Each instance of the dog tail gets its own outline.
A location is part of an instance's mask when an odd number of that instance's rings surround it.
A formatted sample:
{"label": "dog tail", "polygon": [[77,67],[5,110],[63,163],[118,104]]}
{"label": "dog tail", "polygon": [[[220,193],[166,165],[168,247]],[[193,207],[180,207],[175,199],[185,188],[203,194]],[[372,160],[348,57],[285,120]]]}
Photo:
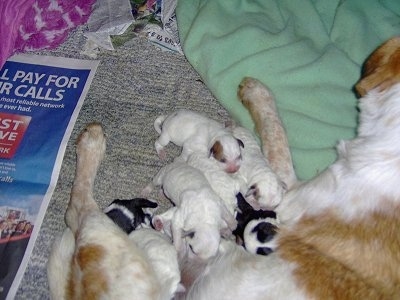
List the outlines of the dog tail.
{"label": "dog tail", "polygon": [[66,228],[62,236],[57,238],[53,244],[52,247],[47,264],[47,274],[51,299],[66,299],[67,284],[68,284],[70,269],[71,262],[74,251],[75,245],[75,240],[73,235],[70,229]]}
{"label": "dog tail", "polygon": [[158,117],[157,117],[155,121],[154,122],[154,127],[158,134],[161,134],[162,129],[162,125],[165,120],[167,117],[167,115],[162,115]]}

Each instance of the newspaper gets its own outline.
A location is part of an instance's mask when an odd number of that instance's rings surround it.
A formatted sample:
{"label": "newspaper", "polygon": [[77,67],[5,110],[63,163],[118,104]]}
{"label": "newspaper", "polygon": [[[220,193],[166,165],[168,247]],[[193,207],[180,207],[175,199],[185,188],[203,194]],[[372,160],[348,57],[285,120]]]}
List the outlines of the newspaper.
{"label": "newspaper", "polygon": [[0,299],[12,299],[15,295],[30,256],[48,205],[55,187],[68,140],[98,65],[98,61],[83,60],[55,57],[31,55],[16,55],[9,59],[0,71]]}

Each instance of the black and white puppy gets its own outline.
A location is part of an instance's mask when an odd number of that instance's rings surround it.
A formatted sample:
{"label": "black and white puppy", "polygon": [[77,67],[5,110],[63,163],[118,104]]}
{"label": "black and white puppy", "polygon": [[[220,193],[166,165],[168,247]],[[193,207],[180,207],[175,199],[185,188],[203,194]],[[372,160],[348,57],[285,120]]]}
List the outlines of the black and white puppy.
{"label": "black and white puppy", "polygon": [[238,209],[235,217],[238,223],[237,228],[232,232],[236,237],[237,243],[245,247],[247,251],[257,254],[266,255],[272,252],[272,248],[269,244],[277,231],[278,227],[278,222],[276,214],[274,211],[264,210],[255,210],[245,199],[241,193],[237,194],[237,201]]}
{"label": "black and white puppy", "polygon": [[157,203],[144,198],[133,198],[135,199],[124,200],[116,199],[104,209],[104,213],[110,218],[123,230],[128,234],[137,228],[146,227],[151,227],[152,214],[149,209],[155,209],[158,205]]}
{"label": "black and white puppy", "polygon": [[263,218],[251,220],[246,226],[243,235],[243,245],[247,251],[254,254],[267,255],[273,252],[275,247],[273,240],[277,232],[279,227],[278,220],[275,218],[266,217],[268,218]]}

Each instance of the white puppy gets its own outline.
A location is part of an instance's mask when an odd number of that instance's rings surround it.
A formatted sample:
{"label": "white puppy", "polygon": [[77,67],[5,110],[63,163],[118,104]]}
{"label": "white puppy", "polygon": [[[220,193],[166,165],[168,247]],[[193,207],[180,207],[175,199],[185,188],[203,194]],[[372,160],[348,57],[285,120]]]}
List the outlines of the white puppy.
{"label": "white puppy", "polygon": [[160,158],[165,159],[166,155],[164,147],[170,142],[182,147],[182,151],[180,157],[184,162],[192,152],[198,152],[215,160],[222,169],[229,173],[234,173],[240,168],[241,160],[241,151],[242,143],[231,134],[233,133],[222,124],[193,111],[181,109],[167,116],[165,115],[160,116],[155,120],[154,125],[155,129],[160,135],[155,144],[155,148]]}
{"label": "white puppy", "polygon": [[149,258],[149,261],[155,271],[157,277],[162,286],[168,290],[168,299],[172,299],[177,292],[183,292],[184,288],[180,283],[180,272],[178,264],[177,252],[170,238],[164,234],[151,228],[141,228],[133,231],[129,234],[129,238],[136,243],[136,245],[144,251]]}
{"label": "white puppy", "polygon": [[241,187],[243,184],[241,178],[235,174],[231,174],[227,173],[219,168],[215,163],[203,155],[198,153],[192,153],[188,158],[187,163],[191,166],[196,168],[202,172],[207,179],[209,183],[212,188],[216,193],[224,202],[227,207],[232,214],[234,214],[237,207],[237,200],[236,196],[240,191]]}
{"label": "white puppy", "polygon": [[238,172],[239,175],[244,179],[245,185],[241,191],[247,201],[254,209],[273,210],[281,201],[284,191],[283,183],[271,168],[268,161],[261,151],[260,146],[252,133],[248,130],[237,125],[233,130],[233,134],[244,143],[244,148],[242,151],[242,165]]}
{"label": "white puppy", "polygon": [[183,239],[188,243],[189,247],[193,253],[202,258],[206,259],[216,254],[220,240],[220,234],[229,235],[236,227],[237,223],[233,216],[226,207],[224,203],[212,189],[204,175],[197,169],[181,161],[176,161],[163,167],[153,179],[152,186],[145,187],[145,193],[151,190],[153,186],[161,186],[165,194],[176,206],[173,212],[169,214],[171,221],[171,231],[174,245],[178,251],[182,251],[185,247]]}

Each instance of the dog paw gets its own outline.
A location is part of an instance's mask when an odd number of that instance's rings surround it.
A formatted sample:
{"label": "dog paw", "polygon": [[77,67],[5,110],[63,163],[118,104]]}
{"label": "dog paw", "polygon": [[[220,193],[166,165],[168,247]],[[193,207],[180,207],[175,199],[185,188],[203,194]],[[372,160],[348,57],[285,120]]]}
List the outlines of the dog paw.
{"label": "dog paw", "polygon": [[76,151],[78,155],[82,155],[86,154],[94,156],[103,157],[105,152],[106,144],[106,140],[104,132],[102,127],[100,123],[95,123],[95,122],[87,125],[85,129],[81,132],[77,140],[76,145]]}
{"label": "dog paw", "polygon": [[270,199],[270,205],[274,210],[281,203],[285,193],[286,192],[282,185],[279,183],[278,183],[275,189],[271,190]]}
{"label": "dog paw", "polygon": [[152,220],[152,224],[155,230],[160,231],[162,231],[164,229],[164,225],[162,219],[158,216],[154,216]]}
{"label": "dog paw", "polygon": [[155,148],[158,155],[161,160],[166,160],[167,156],[166,151],[163,146],[161,146],[156,140],[155,144]]}
{"label": "dog paw", "polygon": [[267,87],[262,83],[258,80],[250,77],[244,77],[242,81],[240,83],[238,89],[238,96],[242,103],[246,106],[248,106],[261,100],[271,97],[271,94]]}
{"label": "dog paw", "polygon": [[264,177],[265,179],[262,183],[258,184],[254,184],[250,186],[245,195],[245,199],[248,204],[252,206],[254,210],[274,210],[280,203],[283,197],[285,191],[282,184],[280,180],[278,180],[275,174],[271,173],[271,175]]}

